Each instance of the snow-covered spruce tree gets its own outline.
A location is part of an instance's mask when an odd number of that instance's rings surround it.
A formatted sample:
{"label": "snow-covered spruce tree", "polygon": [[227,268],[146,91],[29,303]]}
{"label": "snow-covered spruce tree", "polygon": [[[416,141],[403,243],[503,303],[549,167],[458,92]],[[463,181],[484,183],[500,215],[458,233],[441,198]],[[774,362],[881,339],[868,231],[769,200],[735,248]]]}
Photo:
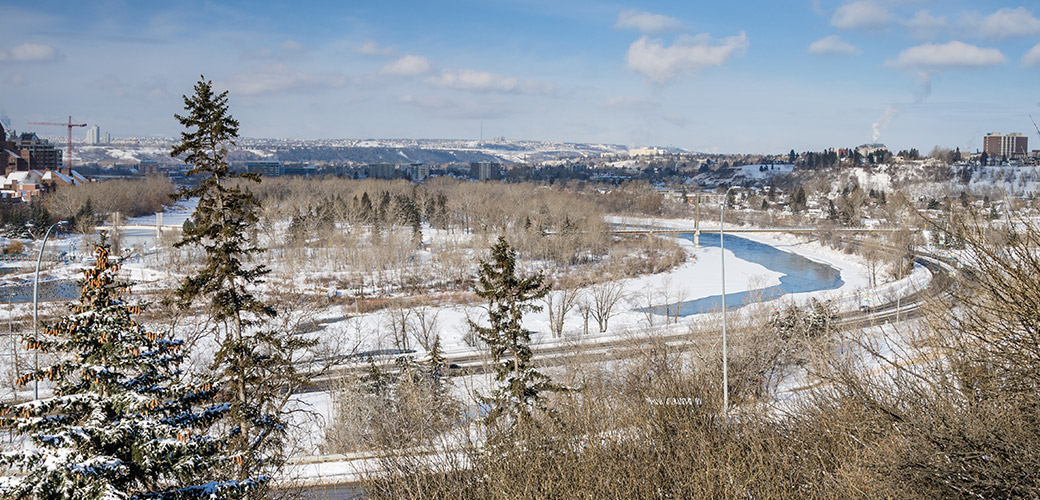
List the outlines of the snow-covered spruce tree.
{"label": "snow-covered spruce tree", "polygon": [[236,185],[237,178],[259,183],[260,175],[232,172],[227,159],[227,146],[234,144],[239,124],[228,112],[227,91],[215,95],[211,82],[202,77],[194,88],[194,96],[184,96],[186,116],[174,115],[187,130],[181,133],[181,142],[172,149],[171,156],[182,156],[193,167],[187,174],[202,177],[198,187],[182,189],[176,196],[184,199],[199,198],[192,226],[186,226],[182,238],[175,246],[195,245],[205,252],[204,266],[184,280],[175,293],[179,305],[185,308],[202,301],[220,347],[214,357],[213,367],[220,375],[225,391],[218,396],[231,403],[232,434],[231,444],[239,463],[235,478],[244,478],[275,469],[284,462],[285,436],[284,411],[295,389],[306,381],[296,368],[293,355],[315,343],[284,332],[266,329],[267,320],[276,315],[275,309],[253,294],[253,290],[270,271],[263,265],[249,265],[247,261],[265,250],[251,243],[250,232],[258,222],[259,202],[254,194]]}
{"label": "snow-covered spruce tree", "polygon": [[518,429],[523,430],[539,424],[538,414],[547,412],[544,392],[564,389],[533,367],[529,331],[521,326],[524,312],[541,310],[533,302],[546,294],[548,290],[543,286],[544,276],[538,274],[524,278],[516,277],[516,253],[501,236],[496,243],[492,248],[490,259],[480,263],[478,274],[479,283],[475,291],[480,298],[487,300],[488,326],[482,326],[470,320],[470,325],[487,346],[495,366],[495,378],[497,385],[483,401],[489,408],[484,422],[490,433],[500,433]]}
{"label": "snow-covered spruce tree", "polygon": [[105,240],[95,247],[95,265],[84,272],[81,297],[65,318],[45,328],[40,337],[27,339],[28,347],[59,356],[55,365],[24,375],[19,383],[46,379],[55,382],[53,397],[0,407],[0,423],[29,439],[21,451],[0,455],[5,470],[0,487],[3,498],[33,499],[240,498],[267,478],[238,481],[222,477],[221,472],[231,464],[225,453],[226,441],[210,433],[212,426],[230,412],[230,405],[211,403],[218,389],[206,381],[191,384],[178,368],[185,354],[180,341],[147,331],[131,317],[140,312],[144,304],[130,305],[122,299],[131,285],[116,278],[120,263],[111,261]]}

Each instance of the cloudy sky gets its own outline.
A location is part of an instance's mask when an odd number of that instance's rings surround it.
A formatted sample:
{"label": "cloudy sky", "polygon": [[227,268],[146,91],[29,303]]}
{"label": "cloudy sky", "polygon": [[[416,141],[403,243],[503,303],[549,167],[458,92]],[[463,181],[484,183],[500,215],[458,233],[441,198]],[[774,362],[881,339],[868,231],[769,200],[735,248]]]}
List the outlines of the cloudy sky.
{"label": "cloudy sky", "polygon": [[[1026,132],[1040,145],[1027,115],[1040,116],[1040,2],[889,0],[833,1],[825,0],[615,3],[610,0],[503,0],[247,2],[194,1],[154,2],[93,0],[80,2],[38,0],[0,3],[5,21],[0,43],[0,116],[22,131],[29,121],[60,121],[69,115],[118,136],[173,136],[180,130],[173,116],[201,74],[229,92],[231,108],[244,136],[308,138],[478,138],[483,125],[483,137],[672,146],[711,152],[777,152],[857,145],[875,139],[897,149],[940,145],[975,150],[986,132]],[[61,129],[37,128],[38,132],[60,136]]]}

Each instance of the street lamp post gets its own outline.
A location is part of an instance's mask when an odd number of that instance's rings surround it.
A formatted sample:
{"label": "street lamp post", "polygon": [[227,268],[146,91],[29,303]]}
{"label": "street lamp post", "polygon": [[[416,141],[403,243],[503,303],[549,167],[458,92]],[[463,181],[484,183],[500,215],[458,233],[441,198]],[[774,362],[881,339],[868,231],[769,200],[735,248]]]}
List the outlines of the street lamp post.
{"label": "street lamp post", "polygon": [[[67,221],[60,221],[51,225],[46,232],[41,244],[36,265],[33,292],[33,338],[37,339],[38,311],[38,291],[40,267],[45,246],[49,236],[54,227],[67,224]],[[38,372],[39,368],[39,349],[34,349],[34,370]],[[34,399],[39,399],[39,381],[37,377],[34,381]]]}
{"label": "street lamp post", "polygon": [[727,337],[727,315],[725,276],[724,230],[724,217],[725,209],[730,191],[738,187],[732,186],[728,188],[723,197],[720,214],[720,238],[722,285],[722,350],[723,372],[723,403],[722,412],[724,417],[727,413],[728,407],[728,360]]}

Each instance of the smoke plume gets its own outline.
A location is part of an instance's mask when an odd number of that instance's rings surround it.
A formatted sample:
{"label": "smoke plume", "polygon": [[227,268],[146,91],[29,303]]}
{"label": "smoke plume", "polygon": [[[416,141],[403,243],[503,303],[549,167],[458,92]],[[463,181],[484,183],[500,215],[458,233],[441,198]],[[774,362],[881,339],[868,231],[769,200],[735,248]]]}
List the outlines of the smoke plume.
{"label": "smoke plume", "polygon": [[926,72],[919,72],[917,78],[919,86],[917,90],[914,94],[914,104],[920,104],[930,96],[932,91],[931,76]]}
{"label": "smoke plume", "polygon": [[900,110],[898,107],[892,106],[888,106],[884,111],[882,115],[872,126],[873,133],[872,136],[872,142],[876,143],[880,136],[881,131],[888,125],[891,120],[899,114]]}

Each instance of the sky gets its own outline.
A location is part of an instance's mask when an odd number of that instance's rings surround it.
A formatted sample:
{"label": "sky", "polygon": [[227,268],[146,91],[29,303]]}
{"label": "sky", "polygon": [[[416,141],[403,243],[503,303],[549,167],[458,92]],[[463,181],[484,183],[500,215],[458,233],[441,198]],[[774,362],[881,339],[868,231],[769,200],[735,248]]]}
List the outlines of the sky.
{"label": "sky", "polygon": [[894,150],[940,146],[975,151],[987,132],[1028,133],[1034,150],[1040,142],[1028,115],[1040,118],[1040,2],[891,0],[692,1],[617,3],[612,0],[472,0],[267,2],[262,0],[153,2],[100,0],[0,2],[0,118],[11,128],[59,137],[63,129],[26,125],[31,121],[76,121],[98,126],[115,137],[176,136],[181,129],[174,117],[201,75],[229,93],[230,113],[241,122],[241,136],[261,138],[359,138],[510,139],[676,147],[711,153],[781,153],[882,142]]}

